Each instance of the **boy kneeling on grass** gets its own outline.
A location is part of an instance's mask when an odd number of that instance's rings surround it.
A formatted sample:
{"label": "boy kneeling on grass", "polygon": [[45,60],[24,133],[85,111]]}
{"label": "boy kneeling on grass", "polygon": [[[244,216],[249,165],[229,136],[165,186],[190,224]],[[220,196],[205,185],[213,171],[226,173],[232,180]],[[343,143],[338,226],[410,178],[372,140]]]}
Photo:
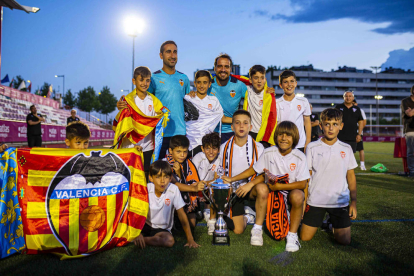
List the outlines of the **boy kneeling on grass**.
{"label": "boy kneeling on grass", "polygon": [[351,220],[357,217],[356,199],[357,195],[356,182],[354,171],[357,165],[351,146],[337,139],[338,133],[343,128],[342,113],[339,109],[327,108],[321,114],[321,124],[324,135],[322,139],[309,144],[307,150],[307,160],[310,171],[312,175],[308,190],[309,195],[307,199],[307,203],[303,219],[303,224],[301,230],[301,240],[308,241],[312,239],[318,229],[322,224],[325,213],[329,214],[333,229],[335,239],[338,243],[346,245],[350,244],[351,240]]}
{"label": "boy kneeling on grass", "polygon": [[152,183],[147,184],[149,200],[149,211],[146,222],[139,236],[134,240],[134,244],[142,248],[147,245],[151,246],[166,247],[172,247],[175,242],[171,232],[174,220],[174,209],[176,211],[187,238],[187,242],[184,246],[195,248],[200,246],[194,240],[191,232],[191,228],[184,209],[185,203],[182,198],[179,190],[177,186],[171,183],[172,171],[170,165],[165,161],[158,160],[151,164],[149,170],[149,178]]}
{"label": "boy kneeling on grass", "polygon": [[[234,181],[254,175],[256,173],[260,175],[246,185],[248,187],[259,185],[263,185],[265,178],[263,173],[266,168],[272,175],[282,175],[289,174],[289,184],[280,183],[268,184],[269,189],[273,191],[279,191],[283,194],[285,203],[289,203],[290,209],[290,220],[289,231],[286,237],[286,251],[293,252],[300,250],[300,245],[297,233],[303,212],[304,194],[304,190],[310,177],[305,155],[301,150],[295,149],[299,140],[299,132],[295,124],[289,121],[285,121],[278,124],[275,131],[274,138],[276,146],[265,149],[263,153],[254,165],[235,177],[230,178]],[[267,200],[265,206],[265,211],[267,206]]]}

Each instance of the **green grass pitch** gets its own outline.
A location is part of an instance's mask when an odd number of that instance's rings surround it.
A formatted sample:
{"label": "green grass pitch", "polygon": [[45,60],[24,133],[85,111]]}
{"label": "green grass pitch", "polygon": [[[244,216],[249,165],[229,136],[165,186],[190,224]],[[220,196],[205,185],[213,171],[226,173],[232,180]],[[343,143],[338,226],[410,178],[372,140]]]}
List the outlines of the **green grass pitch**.
{"label": "green grass pitch", "polygon": [[[343,246],[336,244],[331,233],[318,231],[313,240],[308,242],[301,242],[302,247],[297,253],[284,253],[285,241],[278,242],[271,240],[268,236],[264,236],[264,245],[260,247],[250,246],[250,225],[242,236],[230,233],[231,247],[212,246],[205,226],[197,226],[195,230],[195,240],[203,247],[196,249],[183,248],[186,241],[184,234],[175,234],[176,244],[171,248],[150,248],[140,249],[131,244],[121,248],[117,248],[82,259],[60,261],[55,255],[15,255],[0,261],[0,275],[277,275],[414,275],[414,179],[392,174],[381,174],[360,171],[356,168],[358,195],[357,207],[358,211],[357,221],[352,224],[352,242],[350,246]],[[366,167],[369,168],[378,163],[383,163],[393,174],[402,171],[402,160],[392,158],[394,143],[365,143]],[[375,222],[371,220],[396,220],[405,219],[405,221],[386,221]],[[360,158],[356,155],[358,163]]]}

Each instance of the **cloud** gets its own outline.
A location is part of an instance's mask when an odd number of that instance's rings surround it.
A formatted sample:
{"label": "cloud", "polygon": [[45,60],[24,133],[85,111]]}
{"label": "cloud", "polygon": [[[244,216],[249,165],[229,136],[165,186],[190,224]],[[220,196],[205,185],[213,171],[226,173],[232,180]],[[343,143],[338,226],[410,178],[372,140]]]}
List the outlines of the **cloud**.
{"label": "cloud", "polygon": [[290,23],[311,23],[342,19],[353,19],[369,23],[389,23],[389,25],[383,28],[378,28],[371,31],[383,34],[414,33],[414,22],[413,18],[414,6],[414,0],[397,0],[395,1],[389,0],[300,0],[291,0],[291,4],[295,11],[292,15],[286,15],[278,13],[272,14],[265,10],[255,10],[253,15],[267,17],[272,20],[284,20]]}
{"label": "cloud", "polygon": [[414,47],[407,51],[402,49],[394,50],[390,52],[389,51],[389,56],[385,63],[382,64],[381,67],[383,70],[387,67],[399,68],[407,70],[409,69],[414,70]]}

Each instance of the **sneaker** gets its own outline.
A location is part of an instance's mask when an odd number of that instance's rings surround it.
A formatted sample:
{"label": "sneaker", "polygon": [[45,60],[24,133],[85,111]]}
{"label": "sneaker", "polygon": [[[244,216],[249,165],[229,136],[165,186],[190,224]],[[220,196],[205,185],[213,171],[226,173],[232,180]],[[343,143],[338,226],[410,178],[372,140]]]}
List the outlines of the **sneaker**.
{"label": "sneaker", "polygon": [[205,221],[208,222],[210,218],[210,210],[209,209],[205,209],[203,213]]}
{"label": "sneaker", "polygon": [[263,235],[263,230],[259,229],[252,229],[251,234],[251,245],[258,246],[263,246],[263,238],[262,233]]}
{"label": "sneaker", "polygon": [[286,242],[287,240],[286,247],[285,251],[290,252],[295,252],[299,250],[301,246],[298,239],[298,235],[297,234],[289,233],[288,234],[286,237]]}
{"label": "sneaker", "polygon": [[249,225],[253,225],[255,223],[256,213],[253,209],[248,206],[246,206],[244,207],[245,215],[244,215],[247,219],[247,224]]}
{"label": "sneaker", "polygon": [[366,171],[366,169],[365,165],[361,165],[360,168],[362,171]]}
{"label": "sneaker", "polygon": [[208,234],[209,235],[213,235],[215,228],[215,226],[216,220],[207,220]]}

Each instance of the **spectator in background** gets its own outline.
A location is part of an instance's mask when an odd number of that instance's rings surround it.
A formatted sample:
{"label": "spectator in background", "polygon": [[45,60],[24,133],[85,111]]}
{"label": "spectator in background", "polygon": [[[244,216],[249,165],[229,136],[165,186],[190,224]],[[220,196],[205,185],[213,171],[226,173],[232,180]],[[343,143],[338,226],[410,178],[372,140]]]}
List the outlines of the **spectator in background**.
{"label": "spectator in background", "polygon": [[71,111],[71,116],[67,118],[67,125],[72,122],[76,121],[80,121],[81,120],[77,117],[76,116],[77,111],[73,109]]}
{"label": "spectator in background", "polygon": [[311,134],[311,142],[317,141],[319,138],[319,115],[316,113],[312,113],[313,108],[312,104],[310,104],[311,112],[312,112],[310,118],[311,118],[311,125],[312,129]]}
{"label": "spectator in background", "polygon": [[[362,135],[361,136],[361,141],[357,143],[356,150],[357,151],[359,152],[360,162],[360,169],[365,171],[366,169],[364,162],[365,160],[364,150],[363,143],[363,132],[362,132],[358,134]],[[367,122],[366,119],[366,115],[364,111],[360,108],[361,113],[363,120],[363,128],[365,127]],[[358,106],[357,102],[354,98],[353,102],[354,106]]]}
{"label": "spectator in background", "polygon": [[403,120],[403,127],[404,127],[403,131],[405,135],[406,142],[407,148],[407,162],[408,168],[410,172],[409,176],[414,178],[414,122],[413,118],[414,114],[414,85],[411,88],[411,93],[410,97],[403,99],[401,103],[401,108]]}
{"label": "spectator in background", "polygon": [[42,139],[41,122],[45,122],[45,119],[39,114],[37,112],[35,105],[32,105],[30,108],[31,113],[28,114],[26,120],[27,124],[27,128],[28,146],[31,147],[41,147],[42,145]]}

